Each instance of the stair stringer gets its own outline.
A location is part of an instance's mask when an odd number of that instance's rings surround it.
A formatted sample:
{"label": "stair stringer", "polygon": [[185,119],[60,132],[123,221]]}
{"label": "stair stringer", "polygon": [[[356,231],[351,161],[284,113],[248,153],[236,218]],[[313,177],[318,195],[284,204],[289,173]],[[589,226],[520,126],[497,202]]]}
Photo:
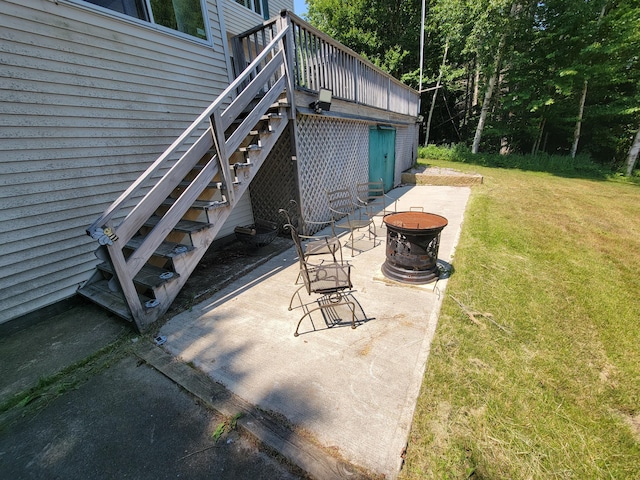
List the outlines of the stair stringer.
{"label": "stair stringer", "polygon": [[234,184],[234,200],[231,204],[217,208],[209,213],[209,222],[212,227],[192,235],[194,250],[187,255],[178,256],[173,261],[175,270],[179,277],[160,286],[154,291],[159,304],[152,308],[147,308],[143,305],[141,310],[132,314],[136,326],[139,331],[143,331],[165,314],[195,269],[239,201],[248,188],[251,181],[258,171],[288,125],[289,117],[288,111],[284,108],[279,111],[282,118],[276,121],[271,132],[261,143],[261,149],[251,154],[251,166],[243,167],[242,178],[239,183]]}
{"label": "stair stringer", "polygon": [[[290,117],[289,112],[279,105],[280,115],[264,117],[283,92],[291,99],[291,81],[284,52],[284,39],[292,27],[283,24],[279,31],[249,65],[179,137],[85,231],[107,249],[108,265],[100,264],[105,280],[96,281],[95,276],[78,290],[81,294],[128,320],[133,321],[139,331],[143,331],[165,314],[214,239],[287,125]],[[231,161],[253,138],[253,131],[264,119],[274,126],[267,135],[258,134],[260,139],[257,145],[248,147],[241,162]],[[119,223],[115,220],[148,186],[152,186]],[[211,123],[210,128],[193,142],[207,118]],[[185,147],[189,148],[176,162],[172,159]],[[122,308],[116,307],[117,296],[123,296]],[[215,195],[206,191],[213,187],[220,193]],[[202,222],[202,209],[207,213],[207,220]],[[100,302],[106,298],[109,305]]]}

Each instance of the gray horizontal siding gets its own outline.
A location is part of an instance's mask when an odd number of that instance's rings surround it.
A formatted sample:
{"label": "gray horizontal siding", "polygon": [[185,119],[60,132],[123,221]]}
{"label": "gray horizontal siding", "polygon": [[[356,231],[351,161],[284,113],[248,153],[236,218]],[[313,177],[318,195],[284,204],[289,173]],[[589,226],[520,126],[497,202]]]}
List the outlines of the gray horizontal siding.
{"label": "gray horizontal siding", "polygon": [[249,29],[262,22],[263,20],[262,16],[239,4],[233,0],[224,0],[224,19],[227,32],[230,36],[236,35]]}
{"label": "gray horizontal siding", "polygon": [[[224,19],[227,32],[231,35],[236,35],[252,28],[258,24],[264,21],[262,16],[239,4],[234,0],[224,0]],[[282,9],[287,9],[293,12],[294,4],[293,0],[269,0],[269,13],[271,17],[277,16]]]}
{"label": "gray horizontal siding", "polygon": [[293,12],[294,10],[294,4],[293,0],[269,0],[269,12],[271,17],[278,15],[281,10],[285,9],[289,10]]}
{"label": "gray horizontal siding", "polygon": [[[227,66],[214,0],[208,2],[212,45],[207,45],[61,0],[57,3],[38,0],[8,0],[0,2],[0,190],[0,323],[73,295],[80,284],[89,278],[97,261],[92,252],[98,246],[83,232],[192,121],[228,84]],[[236,215],[238,223],[246,222],[252,214],[245,206]],[[233,226],[223,228],[225,233],[233,232]]]}

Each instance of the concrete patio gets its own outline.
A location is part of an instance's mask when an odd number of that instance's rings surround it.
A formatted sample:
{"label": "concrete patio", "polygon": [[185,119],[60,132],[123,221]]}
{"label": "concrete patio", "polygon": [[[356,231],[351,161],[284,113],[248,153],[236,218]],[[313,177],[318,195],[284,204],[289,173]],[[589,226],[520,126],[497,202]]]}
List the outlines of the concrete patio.
{"label": "concrete patio", "polygon": [[[355,291],[353,295],[362,309],[356,310],[358,326],[353,330],[347,320],[329,329],[319,311],[300,325],[300,337],[294,337],[295,326],[302,313],[299,308],[288,312],[289,299],[296,288],[298,265],[293,246],[201,303],[173,317],[158,332],[167,339],[163,347],[169,354],[193,365],[249,403],[283,417],[296,428],[309,434],[320,444],[338,453],[342,458],[373,473],[395,479],[400,470],[415,407],[447,282],[446,277],[426,286],[409,286],[386,280],[379,270],[385,259],[385,232],[381,228],[376,246],[361,241],[363,251],[350,258],[349,249],[344,249],[345,258],[353,265],[352,276]],[[448,218],[448,226],[442,231],[438,259],[446,267],[452,261],[470,191],[470,187],[430,186],[406,186],[395,189],[389,194],[398,199],[397,211],[418,207]]]}

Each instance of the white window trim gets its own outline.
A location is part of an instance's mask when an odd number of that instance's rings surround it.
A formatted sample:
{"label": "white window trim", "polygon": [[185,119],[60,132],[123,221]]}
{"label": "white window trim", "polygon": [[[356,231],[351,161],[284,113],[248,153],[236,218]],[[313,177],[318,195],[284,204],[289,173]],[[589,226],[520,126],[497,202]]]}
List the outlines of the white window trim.
{"label": "white window trim", "polygon": [[[264,11],[269,9],[265,9],[265,3],[268,3],[268,0],[242,0],[245,1],[251,4],[251,7],[247,7],[246,5],[238,3],[236,0],[230,0],[232,1],[236,3],[236,4],[249,10],[264,19]],[[257,12],[255,8],[256,1],[260,3],[261,12]]]}
{"label": "white window trim", "polygon": [[[197,37],[148,21],[144,20],[128,15],[82,0],[56,0],[82,9],[107,15],[119,20],[166,34],[201,45],[214,46],[211,36],[211,30],[209,17],[207,7],[207,0],[200,0],[203,16],[205,32],[207,39]],[[150,10],[150,5],[148,5],[150,16],[153,16]],[[150,0],[145,0],[148,4]]]}

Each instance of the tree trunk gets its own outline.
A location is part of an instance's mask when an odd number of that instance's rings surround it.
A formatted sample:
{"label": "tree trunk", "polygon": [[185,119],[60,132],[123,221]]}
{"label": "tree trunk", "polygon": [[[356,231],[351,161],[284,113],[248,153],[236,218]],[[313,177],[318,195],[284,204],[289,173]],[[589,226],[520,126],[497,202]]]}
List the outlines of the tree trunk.
{"label": "tree trunk", "polygon": [[472,110],[474,105],[474,101],[476,93],[475,86],[476,85],[475,78],[476,71],[475,64],[474,60],[469,60],[467,67],[467,72],[466,87],[465,96],[464,115],[462,125],[464,127],[466,127],[472,114]]}
{"label": "tree trunk", "polygon": [[511,152],[511,150],[508,139],[507,137],[503,137],[502,136],[501,141],[500,155],[509,155]]}
{"label": "tree trunk", "polygon": [[503,49],[507,38],[503,35],[498,46],[498,50],[496,55],[496,59],[494,69],[489,80],[482,107],[480,116],[473,141],[472,152],[474,154],[478,153],[480,141],[493,95],[493,92],[498,79],[499,74],[501,67],[501,58]]}
{"label": "tree trunk", "polygon": [[444,51],[442,63],[436,85],[434,91],[429,112],[427,122],[426,128],[425,143],[425,147],[429,142],[431,122],[436,100],[437,96],[441,83],[443,72],[446,62],[448,52],[449,44],[448,40],[447,40]]}
{"label": "tree trunk", "polygon": [[574,138],[572,147],[571,152],[571,157],[575,158],[577,151],[580,136],[582,120],[583,120],[584,108],[585,105],[588,86],[588,81],[585,79],[580,103],[578,119],[576,123],[574,134]]}
{"label": "tree trunk", "polygon": [[480,70],[479,65],[476,58],[475,65],[475,73],[473,85],[473,92],[472,105],[471,103],[472,110],[478,105],[479,97]]}
{"label": "tree trunk", "polygon": [[626,175],[631,176],[640,152],[640,128],[636,134],[633,142],[629,150],[627,161],[627,168]]}
{"label": "tree trunk", "polygon": [[537,137],[532,148],[532,150],[531,154],[533,155],[537,155],[543,135],[546,122],[546,118],[542,117],[539,127],[539,132]]}
{"label": "tree trunk", "polygon": [[[584,111],[588,87],[588,80],[585,79],[579,108],[579,114],[574,133],[574,138],[571,150],[571,158],[575,158],[577,151],[580,138],[582,121],[583,121]],[[606,12],[607,2],[602,6],[602,7],[596,26],[598,29],[600,26],[603,18]]]}

